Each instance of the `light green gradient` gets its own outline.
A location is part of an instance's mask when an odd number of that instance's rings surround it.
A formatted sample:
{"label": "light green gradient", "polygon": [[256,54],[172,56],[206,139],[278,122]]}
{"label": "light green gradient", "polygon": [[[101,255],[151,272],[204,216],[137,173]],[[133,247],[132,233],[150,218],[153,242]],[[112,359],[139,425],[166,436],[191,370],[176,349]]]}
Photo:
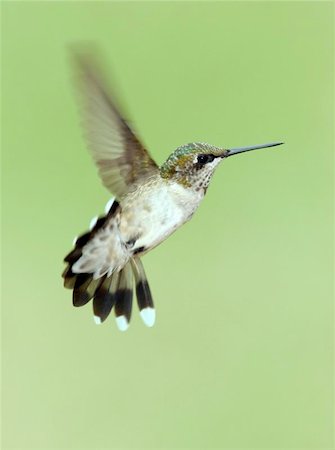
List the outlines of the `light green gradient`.
{"label": "light green gradient", "polygon": [[[221,448],[228,449],[327,449],[332,447],[333,424],[332,331],[332,269],[333,93],[333,3],[314,2],[156,3],[66,2],[8,2],[3,5],[3,117],[3,261],[4,277],[3,308],[3,449]],[[113,317],[99,328],[92,322],[91,305],[81,309],[72,308],[70,291],[62,289],[62,259],[71,247],[72,236],[85,230],[92,216],[101,212],[109,196],[100,183],[82,138],[72,90],[66,51],[68,44],[81,41],[96,42],[117,82],[132,119],[151,152],[160,163],[180,144],[196,140],[231,147],[283,140],[286,146],[241,155],[228,160],[218,169],[205,200],[192,221],[144,259],[157,309],[157,324],[152,330],[143,327],[135,307],[130,330],[124,334],[117,332]]]}

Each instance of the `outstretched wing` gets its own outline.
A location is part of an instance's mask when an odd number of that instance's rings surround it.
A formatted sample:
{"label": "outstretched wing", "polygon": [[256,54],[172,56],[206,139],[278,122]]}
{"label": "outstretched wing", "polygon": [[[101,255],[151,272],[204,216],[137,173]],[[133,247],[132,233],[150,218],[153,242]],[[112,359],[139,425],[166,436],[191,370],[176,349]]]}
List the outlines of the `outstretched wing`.
{"label": "outstretched wing", "polygon": [[104,185],[119,199],[123,197],[135,183],[140,182],[158,173],[158,167],[142,144],[132,131],[127,122],[123,119],[104,84],[95,64],[87,58],[76,57],[75,59],[78,69],[78,81],[81,93],[80,103],[82,107],[82,111],[85,130],[92,155]]}

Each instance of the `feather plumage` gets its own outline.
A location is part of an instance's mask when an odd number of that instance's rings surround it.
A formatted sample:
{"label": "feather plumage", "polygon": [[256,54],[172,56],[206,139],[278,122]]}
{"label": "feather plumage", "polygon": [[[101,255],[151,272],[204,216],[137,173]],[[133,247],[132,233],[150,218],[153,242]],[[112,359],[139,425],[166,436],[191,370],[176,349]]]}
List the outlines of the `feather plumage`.
{"label": "feather plumage", "polygon": [[115,302],[115,296],[113,290],[112,280],[118,278],[119,274],[115,272],[112,276],[108,277],[103,277],[102,281],[98,288],[96,289],[93,300],[93,307],[94,317],[100,319],[95,321],[98,323],[101,323],[106,320],[112,309]]}
{"label": "feather plumage", "polygon": [[159,172],[159,168],[150,156],[148,152],[132,130],[117,108],[93,61],[87,58],[77,56],[75,60],[78,77],[78,84],[80,91],[82,116],[90,150],[104,185],[120,199],[125,195],[134,184],[140,183]]}
{"label": "feather plumage", "polygon": [[142,262],[139,258],[133,258],[131,261],[133,271],[135,279],[136,289],[136,293],[138,305],[140,312],[141,317],[145,324],[150,327],[154,325],[155,319],[155,311],[152,297],[150,289],[144,269]]}

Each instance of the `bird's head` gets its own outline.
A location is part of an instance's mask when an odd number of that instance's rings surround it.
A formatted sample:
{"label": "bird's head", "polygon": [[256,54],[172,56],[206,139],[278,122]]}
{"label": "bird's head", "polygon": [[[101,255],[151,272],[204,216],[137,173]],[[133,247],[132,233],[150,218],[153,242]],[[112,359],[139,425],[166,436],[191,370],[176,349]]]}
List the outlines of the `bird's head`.
{"label": "bird's head", "polygon": [[216,168],[220,162],[229,157],[237,154],[253,150],[281,145],[281,141],[276,143],[272,143],[253,146],[229,149],[218,147],[205,143],[190,143],[177,148],[169,157],[160,169],[162,177],[179,183],[188,188],[206,191],[212,176]]}

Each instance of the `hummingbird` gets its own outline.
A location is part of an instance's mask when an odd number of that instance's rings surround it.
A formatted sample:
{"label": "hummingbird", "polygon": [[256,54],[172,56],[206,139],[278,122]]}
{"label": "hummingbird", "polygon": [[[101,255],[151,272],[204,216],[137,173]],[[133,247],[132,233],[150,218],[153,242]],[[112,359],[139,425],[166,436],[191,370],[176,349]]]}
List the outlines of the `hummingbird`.
{"label": "hummingbird", "polygon": [[114,307],[117,328],[122,331],[127,330],[131,319],[134,286],[141,318],[146,326],[153,327],[156,316],[151,292],[142,262],[142,257],[158,245],[192,217],[204,197],[215,170],[219,164],[232,156],[249,151],[282,145],[280,142],[233,148],[218,147],[207,143],[195,142],[178,147],[159,168],[120,111],[97,66],[91,59],[77,58],[75,63],[78,76],[82,117],[89,148],[103,184],[114,195],[105,207],[105,214],[91,220],[89,231],[74,239],[74,247],[64,260],[67,265],[62,275],[65,287],[73,290],[73,303],[75,307],[83,306],[93,299],[93,309],[94,319],[97,324],[104,322]]}

